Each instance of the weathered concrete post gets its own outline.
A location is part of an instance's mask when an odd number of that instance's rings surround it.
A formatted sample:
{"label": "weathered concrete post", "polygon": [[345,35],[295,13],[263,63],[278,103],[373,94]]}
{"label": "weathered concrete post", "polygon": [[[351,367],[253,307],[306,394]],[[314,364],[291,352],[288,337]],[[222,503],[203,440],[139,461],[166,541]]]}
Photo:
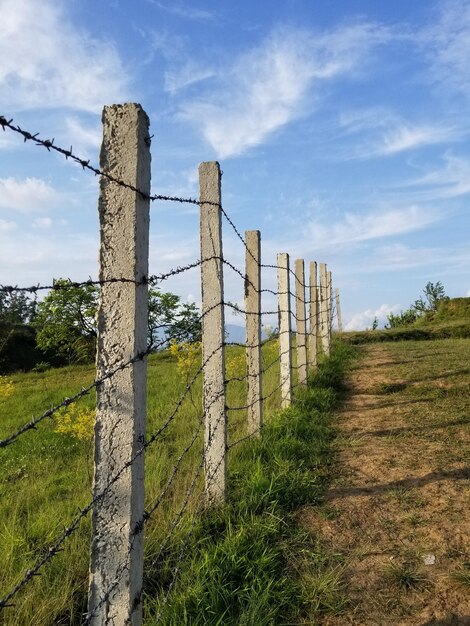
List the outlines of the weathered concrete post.
{"label": "weathered concrete post", "polygon": [[328,327],[329,343],[331,347],[332,330],[333,322],[333,310],[332,287],[332,275],[331,271],[327,271],[327,299],[328,321]]}
{"label": "weathered concrete post", "polygon": [[338,330],[339,335],[343,334],[342,333],[342,321],[340,303],[339,289],[337,287],[335,290],[336,307]]}
{"label": "weathered concrete post", "polygon": [[199,165],[200,211],[201,277],[202,309],[202,359],[204,364],[203,375],[203,409],[205,413],[205,469],[206,495],[210,503],[224,500],[226,491],[226,446],[225,373],[224,330],[223,279],[221,219],[221,175],[219,162],[204,162]]}
{"label": "weathered concrete post", "polygon": [[290,290],[289,267],[289,256],[286,252],[277,254],[278,278],[279,308],[280,321],[279,326],[280,373],[281,397],[281,407],[284,408],[290,406],[292,399],[292,349],[291,326]]}
{"label": "weathered concrete post", "polygon": [[295,261],[296,303],[296,340],[297,360],[298,382],[299,386],[306,386],[307,382],[307,343],[306,320],[305,285],[305,275],[304,260],[299,259]]}
{"label": "weathered concrete post", "polygon": [[319,301],[320,309],[320,333],[323,351],[329,357],[330,349],[329,333],[328,305],[328,291],[327,284],[328,280],[327,273],[327,267],[325,263],[320,263],[320,279],[319,283],[320,303]]}
{"label": "weathered concrete post", "polygon": [[310,320],[309,327],[309,348],[308,353],[310,374],[317,368],[319,322],[318,318],[319,302],[317,283],[317,262],[310,262],[310,305],[309,316]]}
{"label": "weathered concrete post", "polygon": [[[99,211],[100,227],[100,280],[119,277],[135,280],[137,284],[130,282],[104,283],[101,288],[98,316],[97,377],[101,377],[121,363],[125,363],[146,349],[148,296],[146,284],[138,284],[148,273],[149,200],[102,177],[100,181]],[[142,520],[144,511],[144,455],[142,451],[96,504],[92,512],[92,542],[88,609],[92,626],[118,626],[128,624],[139,626],[142,622],[143,533],[135,534],[136,524]],[[146,401],[146,361],[145,357],[123,369],[97,387],[97,404],[95,434],[94,496],[101,493],[115,476],[141,449],[145,439]],[[103,171],[140,189],[146,194],[150,193],[149,119],[139,104],[105,106],[103,113],[103,139],[100,160]]]}
{"label": "weathered concrete post", "polygon": [[256,433],[259,435],[262,426],[262,388],[261,365],[261,270],[260,231],[245,231],[246,249],[246,273],[245,296],[246,326],[247,385],[248,423],[248,434]]}

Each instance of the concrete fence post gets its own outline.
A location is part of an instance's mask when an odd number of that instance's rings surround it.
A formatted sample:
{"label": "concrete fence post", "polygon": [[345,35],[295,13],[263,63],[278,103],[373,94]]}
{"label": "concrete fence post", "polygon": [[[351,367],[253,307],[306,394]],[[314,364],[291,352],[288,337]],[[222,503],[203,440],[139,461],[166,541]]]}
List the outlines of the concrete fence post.
{"label": "concrete fence post", "polygon": [[310,373],[313,373],[317,366],[318,354],[318,344],[319,322],[318,316],[319,306],[319,301],[317,285],[317,262],[310,262],[310,283],[309,287],[310,291],[309,302],[309,343],[308,356]]}
{"label": "concrete fence post", "polygon": [[328,305],[328,292],[327,281],[328,283],[327,267],[325,263],[320,263],[320,272],[319,291],[320,297],[319,301],[320,311],[320,333],[322,346],[324,354],[329,356],[330,350],[329,332]]}
{"label": "concrete fence post", "polygon": [[279,326],[280,373],[281,397],[281,407],[284,408],[290,406],[292,399],[292,349],[291,326],[290,289],[289,264],[289,256],[286,252],[277,254],[278,278],[279,310],[280,321]]}
{"label": "concrete fence post", "polygon": [[332,275],[331,271],[327,271],[327,299],[328,321],[328,325],[329,343],[331,347],[332,330],[333,322],[333,311],[332,288]]}
{"label": "concrete fence post", "polygon": [[[94,459],[95,463],[93,492],[95,496],[107,488],[105,496],[97,502],[92,511],[92,540],[88,608],[92,626],[120,626],[126,624],[138,626],[142,623],[143,533],[135,532],[144,514],[144,454],[137,455],[145,440],[146,402],[146,359],[142,358],[118,372],[97,387],[97,400]],[[97,376],[101,377],[120,364],[130,360],[146,349],[148,296],[146,284],[141,282],[148,274],[149,200],[102,177],[100,181],[99,209],[100,229],[100,280],[121,277],[137,282],[104,283],[101,288],[98,316]],[[103,138],[100,161],[103,171],[140,189],[146,194],[150,193],[149,119],[139,104],[105,106],[103,113]],[[110,482],[133,457],[137,457],[110,487]]]}
{"label": "concrete fence post", "polygon": [[206,495],[209,502],[214,503],[225,499],[226,489],[226,444],[227,440],[226,425],[225,379],[224,318],[221,214],[221,174],[219,162],[204,162],[199,165],[201,269],[202,317],[203,401],[203,408],[205,415],[205,473]]}
{"label": "concrete fence post", "polygon": [[247,384],[248,424],[248,434],[260,433],[262,426],[262,388],[261,365],[261,268],[260,231],[245,231],[246,249],[246,272],[245,295],[246,327]]}
{"label": "concrete fence post", "polygon": [[296,303],[296,341],[297,361],[298,383],[301,386],[306,386],[307,382],[307,343],[306,320],[305,285],[305,275],[304,260],[299,259],[295,261]]}
{"label": "concrete fence post", "polygon": [[342,321],[341,312],[340,301],[339,290],[337,287],[335,290],[336,307],[338,330],[339,335],[343,334],[342,333]]}

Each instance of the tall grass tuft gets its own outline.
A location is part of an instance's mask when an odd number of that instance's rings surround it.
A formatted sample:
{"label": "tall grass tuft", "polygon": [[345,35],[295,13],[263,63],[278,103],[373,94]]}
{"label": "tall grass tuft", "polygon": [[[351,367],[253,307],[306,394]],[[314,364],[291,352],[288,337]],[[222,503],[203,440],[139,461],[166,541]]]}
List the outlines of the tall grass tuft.
{"label": "tall grass tuft", "polygon": [[[350,347],[336,342],[329,359],[324,359],[306,389],[298,390],[292,407],[275,414],[264,427],[261,438],[246,441],[231,451],[228,502],[223,506],[206,510],[196,519],[188,519],[173,537],[167,551],[147,577],[145,606],[146,624],[183,625],[268,625],[294,622],[304,613],[334,612],[343,607],[338,572],[331,567],[323,577],[319,571],[319,563],[326,567],[326,560],[315,540],[296,525],[293,513],[302,505],[315,505],[321,503],[328,474],[332,436],[331,413],[340,400],[344,375],[354,353]],[[178,569],[177,581],[165,606],[166,596],[176,568]],[[308,581],[316,580],[314,595]],[[183,559],[179,562],[182,546],[185,546]]]}

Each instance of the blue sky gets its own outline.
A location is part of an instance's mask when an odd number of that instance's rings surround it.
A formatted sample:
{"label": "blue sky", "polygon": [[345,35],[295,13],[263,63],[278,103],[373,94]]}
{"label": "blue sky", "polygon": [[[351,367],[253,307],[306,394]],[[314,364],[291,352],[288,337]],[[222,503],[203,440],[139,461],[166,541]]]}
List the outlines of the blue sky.
{"label": "blue sky", "polygon": [[[468,110],[470,91],[470,1],[276,0],[226,2],[163,0],[0,0],[0,112],[25,128],[98,162],[101,106],[119,102],[140,102],[150,117],[152,134],[152,188],[154,193],[197,196],[197,163],[219,159],[223,172],[223,204],[240,229],[261,229],[263,261],[273,263],[277,252],[288,252],[294,258],[327,262],[341,292],[344,321],[349,329],[370,326],[375,315],[383,322],[387,313],[408,307],[428,281],[442,281],[449,296],[464,296],[470,291],[470,158]],[[0,282],[10,284],[44,283],[60,275],[82,280],[97,274],[98,224],[96,178],[8,132],[0,134]],[[151,273],[158,273],[198,258],[198,207],[153,202],[151,209]],[[168,289],[199,302],[199,277],[195,270],[167,284]],[[224,250],[227,258],[242,268],[245,250],[224,224]],[[240,280],[226,272],[226,298],[242,303],[243,287]],[[274,287],[275,275],[265,273],[265,286]],[[267,298],[263,306],[272,309],[273,301]]]}

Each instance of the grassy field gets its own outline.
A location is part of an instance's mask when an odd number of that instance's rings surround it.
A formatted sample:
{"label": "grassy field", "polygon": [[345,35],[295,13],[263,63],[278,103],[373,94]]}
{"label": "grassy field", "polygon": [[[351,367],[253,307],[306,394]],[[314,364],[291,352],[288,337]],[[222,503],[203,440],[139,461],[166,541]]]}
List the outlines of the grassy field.
{"label": "grassy field", "polygon": [[[189,505],[189,511],[170,539],[156,567],[150,567],[185,496],[201,456],[201,436],[183,462],[180,475],[146,527],[145,626],[222,625],[324,624],[365,623],[370,617],[378,623],[421,624],[434,619],[446,620],[453,610],[457,616],[470,617],[468,602],[469,524],[467,517],[470,449],[468,384],[470,340],[453,338],[430,341],[406,341],[351,347],[346,343],[336,344],[331,358],[323,362],[309,389],[297,395],[293,408],[279,412],[279,391],[265,402],[266,426],[261,439],[247,441],[229,452],[229,495],[227,505],[193,518],[202,492],[201,479]],[[2,468],[0,487],[0,589],[6,592],[42,554],[90,497],[92,464],[90,443],[57,432],[57,421],[50,420],[0,452]],[[78,625],[86,608],[90,526],[87,518],[58,554],[14,601],[16,606],[3,611],[3,623],[10,626]],[[22,423],[93,380],[93,367],[77,367],[13,376],[14,394],[0,401],[0,436],[8,435]],[[200,416],[201,384],[199,379],[175,419],[146,457],[146,504],[151,505],[165,485],[174,463],[189,442]],[[173,356],[163,352],[149,358],[148,429],[149,436],[164,422],[182,393],[186,383]],[[245,434],[246,411],[229,412],[229,444]],[[243,352],[232,346],[227,355],[228,377],[243,376]],[[245,383],[235,382],[229,384],[227,406],[243,405],[246,401]],[[279,385],[279,366],[270,368],[264,380],[264,395]],[[160,620],[156,619],[172,581],[175,564],[179,567],[178,579]],[[277,344],[268,342],[262,349],[265,365],[276,358]],[[342,382],[354,352],[362,352],[343,389]],[[80,402],[92,409],[95,400],[91,395]],[[430,554],[436,559],[433,567],[425,564]]]}
{"label": "grassy field", "polygon": [[[42,423],[37,430],[28,432],[12,445],[0,451],[1,474],[0,485],[0,588],[3,596],[36,561],[90,499],[92,470],[91,443],[57,431],[57,421],[53,419]],[[310,465],[304,481],[321,485],[325,472],[320,466],[327,461],[324,424],[317,433],[305,428],[305,410],[314,410],[327,416],[334,402],[328,394],[333,392],[336,374],[329,373],[331,380],[320,380],[315,402],[297,416],[291,415],[292,424],[299,424],[300,436],[286,428],[285,418],[277,418],[280,396],[278,391],[264,403],[268,426],[262,441],[270,441],[276,453],[273,458],[260,442],[244,443],[229,453],[229,468],[232,478],[232,498],[245,505],[235,510],[231,504],[217,524],[221,542],[227,541],[227,528],[239,528],[242,535],[257,527],[258,546],[267,538],[288,545],[283,529],[286,524],[281,513],[302,500],[302,481],[300,475],[298,486],[285,475],[302,465],[302,449]],[[89,519],[85,519],[77,531],[64,543],[64,548],[15,599],[15,606],[3,611],[3,624],[14,625],[79,624],[86,607],[90,528]],[[12,375],[14,391],[11,396],[0,400],[0,437],[7,436],[19,426],[92,381],[94,373],[93,367],[69,367],[38,373]],[[146,504],[151,505],[164,486],[178,457],[188,444],[197,426],[201,403],[201,382],[199,378],[174,420],[159,440],[149,448],[146,460]],[[148,372],[148,435],[152,434],[165,420],[182,394],[186,383],[173,357],[166,352],[150,357]],[[182,463],[178,479],[146,526],[146,561],[151,562],[175,515],[181,506],[200,459],[202,444],[201,435]],[[154,572],[147,576],[146,623],[151,624],[157,599],[161,600],[165,592],[165,577]],[[229,411],[229,443],[245,435],[246,411]],[[230,347],[227,354],[228,377],[243,375],[243,353],[237,347]],[[246,405],[245,382],[231,382],[228,389],[227,406]],[[165,554],[166,560],[160,568],[169,570],[187,521],[181,527]],[[208,558],[211,546],[207,546],[184,568],[192,580],[198,579],[193,569]],[[270,368],[264,379],[264,396],[278,386],[279,369],[277,365]],[[182,596],[176,593],[175,607],[161,623],[181,624]],[[294,609],[297,603],[284,597],[271,604],[272,610],[288,612]],[[263,346],[263,363],[271,363],[276,357],[278,344],[271,342]],[[277,545],[272,556],[273,571],[268,575],[275,580],[279,563],[285,560]],[[260,576],[259,581],[265,588],[264,602],[249,609],[260,614],[269,603],[267,581]],[[200,480],[187,510],[194,510],[203,491]],[[313,446],[307,455],[304,436],[319,437],[319,447]],[[193,536],[202,544],[206,531],[198,523]],[[199,623],[217,624],[222,600],[217,604],[211,620]],[[84,407],[93,408],[95,398],[91,394],[79,401]],[[256,518],[249,505],[256,498],[261,518]],[[283,492],[272,491],[276,480],[285,482]],[[220,623],[239,623],[241,606],[235,616]],[[248,533],[245,537],[246,546],[255,546]],[[265,520],[275,520],[277,514],[277,530]],[[186,599],[183,604],[190,604],[197,615],[197,607]],[[319,491],[315,488],[311,498],[318,498]],[[278,584],[279,597],[286,594]],[[340,360],[332,363],[340,371]],[[275,419],[281,419],[282,431]],[[247,472],[251,482],[246,484]]]}
{"label": "grassy field", "polygon": [[470,493],[470,418],[469,381],[470,339],[446,339],[430,341],[411,341],[360,346],[362,357],[348,378],[349,393],[337,420],[336,462],[324,509],[307,509],[303,515],[304,526],[315,536],[323,538],[324,545],[336,555],[338,568],[342,571],[343,607],[339,615],[332,615],[318,622],[329,626],[346,624],[401,624],[409,626],[428,624],[464,624],[470,621],[470,568],[468,501]]}

